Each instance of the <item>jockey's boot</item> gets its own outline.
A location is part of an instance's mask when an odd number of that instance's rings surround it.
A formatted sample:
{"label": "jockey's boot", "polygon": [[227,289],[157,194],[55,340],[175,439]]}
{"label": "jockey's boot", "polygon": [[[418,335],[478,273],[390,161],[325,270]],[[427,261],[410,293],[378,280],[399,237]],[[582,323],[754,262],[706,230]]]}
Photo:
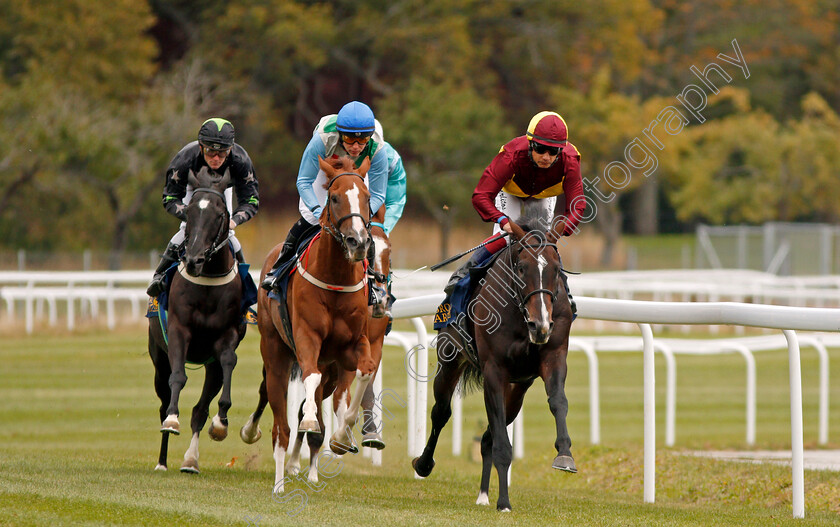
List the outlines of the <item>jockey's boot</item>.
{"label": "jockey's boot", "polygon": [[[383,301],[383,293],[381,289],[376,286],[375,257],[375,244],[372,239],[368,249],[367,260],[367,276],[369,305],[377,305]],[[375,310],[374,311],[371,318],[382,318],[385,313],[377,314]]]}
{"label": "jockey's boot", "polygon": [[240,263],[245,263],[244,255],[241,249],[238,251],[236,251],[235,256],[237,262]]}
{"label": "jockey's boot", "polygon": [[468,261],[466,262],[452,274],[447,284],[444,289],[445,294],[448,296],[452,293],[457,283],[470,272],[468,271],[491,255],[486,247],[482,247],[475,251]]}
{"label": "jockey's boot", "polygon": [[171,265],[179,260],[179,254],[180,246],[175,244],[169,243],[163,254],[161,256],[161,260],[156,269],[153,277],[146,291],[150,297],[158,297],[164,290],[164,283],[165,274]]}
{"label": "jockey's boot", "polygon": [[261,284],[262,288],[268,291],[274,291],[279,284],[279,279],[276,275],[276,271],[284,264],[295,257],[295,251],[299,237],[290,231],[285,241],[280,254],[272,267]]}

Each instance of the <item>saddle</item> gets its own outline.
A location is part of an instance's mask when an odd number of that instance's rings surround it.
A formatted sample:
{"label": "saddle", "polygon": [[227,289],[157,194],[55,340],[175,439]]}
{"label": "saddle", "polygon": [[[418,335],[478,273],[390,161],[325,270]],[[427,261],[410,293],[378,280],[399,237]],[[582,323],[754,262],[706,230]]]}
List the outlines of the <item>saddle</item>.
{"label": "saddle", "polygon": [[299,239],[294,251],[295,256],[282,264],[275,272],[275,275],[279,277],[277,284],[277,292],[273,291],[268,293],[269,298],[276,300],[278,304],[280,316],[284,332],[293,351],[295,350],[293,334],[286,301],[290,276],[296,271],[296,265],[298,260],[314,238],[321,230],[320,225],[316,225],[305,231]]}
{"label": "saddle", "polygon": [[503,251],[499,251],[494,254],[490,255],[484,260],[476,264],[456,285],[453,289],[450,295],[445,298],[438,308],[434,320],[434,330],[440,330],[446,327],[453,321],[457,319],[461,313],[465,314],[475,288],[486,275],[497,258],[501,255]]}
{"label": "saddle", "polygon": [[[159,318],[165,341],[168,341],[166,329],[168,325],[167,320],[169,293],[170,288],[179,264],[177,261],[166,270],[164,281],[164,290],[158,297],[149,299],[147,309],[146,318]],[[246,323],[256,325],[256,312],[250,307],[257,303],[257,287],[249,272],[250,264],[244,263],[237,263],[242,285],[242,298],[240,304],[240,310]],[[232,244],[228,244],[233,255]]]}

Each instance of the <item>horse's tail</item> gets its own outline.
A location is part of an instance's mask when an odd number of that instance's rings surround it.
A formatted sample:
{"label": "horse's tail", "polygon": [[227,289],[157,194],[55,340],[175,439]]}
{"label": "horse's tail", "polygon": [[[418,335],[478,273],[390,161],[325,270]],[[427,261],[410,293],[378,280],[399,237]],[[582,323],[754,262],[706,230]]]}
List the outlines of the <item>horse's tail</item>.
{"label": "horse's tail", "polygon": [[302,370],[297,360],[294,360],[291,367],[290,372],[290,381],[296,380],[300,380],[302,377]]}
{"label": "horse's tail", "polygon": [[465,360],[465,367],[460,380],[461,392],[463,396],[483,388],[483,375],[481,369],[471,360]]}

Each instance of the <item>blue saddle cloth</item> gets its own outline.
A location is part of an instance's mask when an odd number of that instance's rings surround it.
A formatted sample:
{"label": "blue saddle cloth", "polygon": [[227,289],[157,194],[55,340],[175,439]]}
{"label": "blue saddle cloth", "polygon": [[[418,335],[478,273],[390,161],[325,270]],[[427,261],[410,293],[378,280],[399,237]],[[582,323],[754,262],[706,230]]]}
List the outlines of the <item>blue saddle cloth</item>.
{"label": "blue saddle cloth", "polygon": [[466,313],[473,291],[475,287],[487,273],[495,260],[502,251],[489,255],[483,260],[477,263],[462,279],[457,282],[450,295],[445,298],[438,308],[434,320],[434,330],[441,330],[457,319],[461,313]]}
{"label": "blue saddle cloth", "polygon": [[[166,270],[164,282],[164,290],[158,297],[149,299],[146,316],[148,318],[159,318],[165,341],[168,341],[166,330],[168,309],[169,291],[174,275],[177,271],[179,263],[175,263]],[[244,263],[238,263],[238,272],[241,278],[242,288],[242,298],[240,304],[240,310],[246,323],[256,325],[256,313],[251,306],[256,304],[258,289],[249,272],[250,264]]]}
{"label": "blue saddle cloth", "polygon": [[301,255],[309,245],[314,237],[320,232],[320,226],[317,225],[304,232],[303,236],[299,239],[295,252],[295,257],[290,259],[282,264],[273,274],[279,277],[276,290],[269,292],[268,296],[278,302],[284,332],[293,350],[295,348],[290,318],[288,314],[286,300],[290,276],[294,273],[296,264]]}

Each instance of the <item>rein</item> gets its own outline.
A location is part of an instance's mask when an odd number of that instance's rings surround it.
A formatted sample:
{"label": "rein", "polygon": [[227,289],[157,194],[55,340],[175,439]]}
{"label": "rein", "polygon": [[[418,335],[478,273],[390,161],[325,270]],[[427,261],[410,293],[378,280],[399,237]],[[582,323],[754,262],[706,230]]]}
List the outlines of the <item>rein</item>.
{"label": "rein", "polygon": [[[229,216],[226,205],[226,199],[223,193],[214,189],[201,187],[193,190],[193,196],[199,192],[208,193],[218,196],[223,201],[223,221],[210,247],[204,251],[204,256],[209,261],[218,251],[226,246],[230,236],[229,229],[227,229],[228,237],[223,235],[229,222]],[[235,257],[230,271],[218,274],[203,274],[199,277],[193,277],[188,275],[185,270],[182,270],[183,264],[179,265],[179,271],[188,281],[202,285],[223,285],[230,282],[236,274],[237,263]],[[197,281],[203,278],[208,279],[212,282],[216,281],[219,283],[202,283]]]}
{"label": "rein", "polygon": [[[526,305],[527,302],[532,296],[540,294],[548,294],[551,300],[552,306],[556,299],[557,295],[556,291],[552,291],[544,288],[532,290],[523,296],[521,290],[517,289],[517,295],[518,307],[526,322],[530,317]],[[527,244],[529,245],[518,244],[522,248],[541,248],[550,247],[559,253],[556,244],[546,243],[541,243],[537,244]],[[513,246],[509,246],[508,260],[511,270],[515,270],[513,258]]]}
{"label": "rein", "polygon": [[330,200],[330,189],[333,183],[341,177],[348,175],[357,177],[365,181],[361,175],[354,172],[344,172],[337,175],[331,180],[327,189],[328,194],[327,201],[327,212],[330,225],[323,228],[330,234],[344,247],[346,247],[346,236],[340,232],[340,225],[346,220],[355,217],[359,217],[363,223],[369,235],[370,233],[370,220],[359,213],[350,213],[338,219],[337,223],[333,222],[332,212],[332,208]]}

